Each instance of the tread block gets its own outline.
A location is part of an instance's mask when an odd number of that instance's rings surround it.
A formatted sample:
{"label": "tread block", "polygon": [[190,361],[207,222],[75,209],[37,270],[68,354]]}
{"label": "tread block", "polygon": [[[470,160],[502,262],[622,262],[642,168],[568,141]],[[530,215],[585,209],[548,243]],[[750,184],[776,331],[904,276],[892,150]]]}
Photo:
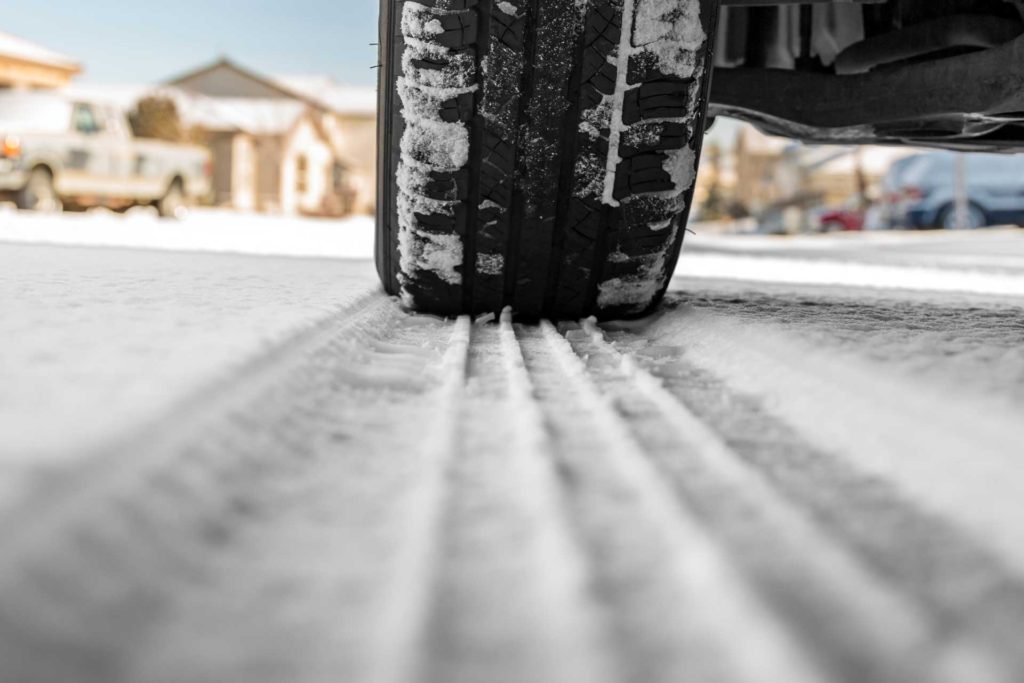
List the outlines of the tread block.
{"label": "tread block", "polygon": [[468,197],[470,183],[468,169],[463,169],[456,172],[429,172],[429,181],[423,186],[422,190],[425,196],[434,199],[449,201],[463,201]]}
{"label": "tread block", "polygon": [[475,97],[473,93],[462,93],[456,97],[446,100],[441,104],[439,112],[441,120],[449,123],[460,122],[468,122],[474,117]]}
{"label": "tread block", "polygon": [[675,181],[665,169],[664,165],[668,158],[667,154],[660,152],[650,152],[638,154],[626,159],[619,164],[615,180],[614,197],[618,200],[624,199],[632,195],[670,191],[676,188]]}
{"label": "tread block", "polygon": [[465,235],[467,213],[464,204],[455,204],[451,215],[440,213],[433,213],[429,214],[416,212],[415,216],[418,230],[425,233],[440,234],[452,234]]}
{"label": "tread block", "polygon": [[620,146],[620,156],[627,158],[650,152],[676,150],[686,147],[691,139],[691,133],[689,128],[685,123],[670,121],[642,122],[631,127],[623,136]]}
{"label": "tread block", "polygon": [[422,5],[418,3],[405,3],[403,13],[402,29],[405,37],[456,50],[468,48],[476,44],[478,33],[478,10],[474,8],[452,12]]}
{"label": "tread block", "polygon": [[492,25],[491,30],[492,38],[510,50],[517,52],[524,48],[526,31],[526,25],[523,14],[510,15],[502,11],[494,11],[491,15]]}
{"label": "tread block", "polygon": [[690,87],[693,81],[679,79],[649,82],[626,91],[623,112],[624,124],[631,125],[644,120],[686,116],[690,106]]}

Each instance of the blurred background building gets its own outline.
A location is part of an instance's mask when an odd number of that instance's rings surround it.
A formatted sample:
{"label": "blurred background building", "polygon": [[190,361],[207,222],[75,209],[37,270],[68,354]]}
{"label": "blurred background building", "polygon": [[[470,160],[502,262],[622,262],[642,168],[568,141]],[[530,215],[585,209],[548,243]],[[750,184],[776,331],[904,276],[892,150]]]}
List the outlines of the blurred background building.
{"label": "blurred background building", "polygon": [[211,151],[213,188],[208,201],[215,206],[278,214],[339,217],[373,212],[375,204],[376,89],[369,86],[345,86],[324,75],[270,76],[259,74],[224,58],[159,84],[75,84],[72,79],[84,69],[74,59],[21,38],[0,32],[0,88],[24,89],[60,89],[73,98],[114,107],[128,113],[137,136],[204,145]]}
{"label": "blurred background building", "polygon": [[[135,137],[202,146],[209,152],[210,191],[202,203],[226,209],[290,216],[336,217],[374,213],[376,195],[376,88],[346,85],[325,74],[291,75],[258,72],[226,57],[196,67],[169,80],[123,84],[78,82],[84,68],[78,59],[23,38],[0,31],[0,90],[55,90],[74,100],[126,113]],[[705,229],[789,233],[886,228],[949,227],[950,199],[955,193],[973,216],[969,226],[1024,222],[1024,179],[1024,167],[1005,168],[1005,163],[978,154],[963,163],[964,174],[956,191],[953,161],[913,148],[807,145],[763,134],[752,126],[721,118],[706,136],[702,164],[697,183],[694,213]]]}
{"label": "blurred background building", "polygon": [[373,88],[344,86],[325,76],[269,77],[258,74],[224,58],[171,80],[155,91],[175,101],[182,121],[194,138],[203,140],[214,154],[214,202],[240,209],[328,216],[372,212],[375,196],[376,94]]}
{"label": "blurred background building", "polygon": [[58,88],[66,85],[81,71],[81,67],[74,59],[19,37],[0,31],[0,89],[7,88],[33,89],[40,88]]}

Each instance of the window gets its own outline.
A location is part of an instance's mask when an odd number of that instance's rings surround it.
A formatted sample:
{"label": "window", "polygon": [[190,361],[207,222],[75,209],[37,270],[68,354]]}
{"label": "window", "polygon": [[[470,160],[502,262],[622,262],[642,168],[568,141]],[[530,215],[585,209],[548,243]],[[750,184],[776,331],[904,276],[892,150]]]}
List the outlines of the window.
{"label": "window", "polygon": [[103,130],[100,120],[91,106],[83,104],[75,105],[73,117],[74,128],[77,132],[88,135],[95,134]]}
{"label": "window", "polygon": [[300,155],[296,161],[296,188],[299,193],[303,194],[307,192],[308,184],[308,160],[304,155]]}

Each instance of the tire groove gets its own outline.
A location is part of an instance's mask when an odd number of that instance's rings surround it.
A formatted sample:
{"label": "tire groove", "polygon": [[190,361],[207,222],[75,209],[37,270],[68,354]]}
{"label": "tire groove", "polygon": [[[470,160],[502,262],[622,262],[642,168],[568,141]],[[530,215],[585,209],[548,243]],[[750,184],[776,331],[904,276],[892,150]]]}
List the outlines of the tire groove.
{"label": "tire groove", "polygon": [[[474,95],[474,102],[471,137],[471,156],[468,169],[481,169],[484,156],[484,136],[487,123],[482,114],[482,102],[485,94],[483,66],[490,51],[491,31],[491,3],[486,1],[477,5],[478,24],[475,60],[478,88]],[[469,177],[470,188],[468,195],[466,229],[463,258],[463,311],[471,314],[475,312],[475,303],[474,286],[477,270],[477,241],[476,236],[480,221],[479,216],[482,197],[482,178],[480,172],[470,172]]]}
{"label": "tire groove", "polygon": [[[561,141],[561,167],[557,192],[557,203],[552,238],[551,253],[543,306],[544,316],[557,316],[557,306],[564,254],[564,249],[570,206],[575,190],[574,183],[578,149],[578,133],[581,107],[580,102],[587,34],[585,28],[579,34],[573,61],[573,69],[569,81],[567,92],[567,98],[570,104],[565,116]],[[586,19],[585,15],[583,21],[585,27]]]}
{"label": "tire groove", "polygon": [[508,235],[504,257],[505,271],[504,295],[501,308],[515,305],[516,301],[518,271],[526,203],[529,199],[521,186],[521,169],[525,160],[524,132],[527,127],[528,112],[533,100],[535,79],[537,68],[537,32],[535,26],[538,20],[541,0],[532,0],[528,3],[524,31],[524,60],[515,127],[516,142],[513,167],[515,175],[513,186]]}

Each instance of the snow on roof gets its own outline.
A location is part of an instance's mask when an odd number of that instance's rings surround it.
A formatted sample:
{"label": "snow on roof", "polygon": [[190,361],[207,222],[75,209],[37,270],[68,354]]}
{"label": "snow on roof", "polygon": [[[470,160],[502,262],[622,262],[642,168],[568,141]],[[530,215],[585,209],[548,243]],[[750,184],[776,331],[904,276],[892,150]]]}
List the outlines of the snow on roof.
{"label": "snow on roof", "polygon": [[69,98],[83,101],[116,106],[121,109],[126,110],[134,109],[137,103],[155,90],[153,86],[142,84],[87,84],[75,83],[60,90]]}
{"label": "snow on roof", "polygon": [[61,68],[62,69],[78,71],[80,67],[79,63],[67,56],[43,47],[22,38],[0,31],[0,56],[12,58],[28,62]]}
{"label": "snow on roof", "polygon": [[274,77],[274,81],[285,89],[313,101],[334,112],[342,115],[375,116],[377,111],[377,89],[369,86],[356,86],[340,84],[331,77],[323,75],[287,75]]}
{"label": "snow on roof", "polygon": [[182,120],[188,126],[198,126],[210,130],[239,130],[255,135],[280,135],[288,132],[308,109],[308,105],[298,100],[211,97],[189,93],[176,89],[161,89],[175,100]]}
{"label": "snow on roof", "polygon": [[183,124],[188,127],[197,126],[212,131],[240,131],[256,135],[281,135],[287,133],[310,106],[301,100],[227,97],[213,97],[192,92],[173,86],[156,86],[141,84],[75,84],[61,90],[66,95],[74,99],[115,106],[127,111],[133,110],[141,100],[149,96],[166,97],[174,101]]}

